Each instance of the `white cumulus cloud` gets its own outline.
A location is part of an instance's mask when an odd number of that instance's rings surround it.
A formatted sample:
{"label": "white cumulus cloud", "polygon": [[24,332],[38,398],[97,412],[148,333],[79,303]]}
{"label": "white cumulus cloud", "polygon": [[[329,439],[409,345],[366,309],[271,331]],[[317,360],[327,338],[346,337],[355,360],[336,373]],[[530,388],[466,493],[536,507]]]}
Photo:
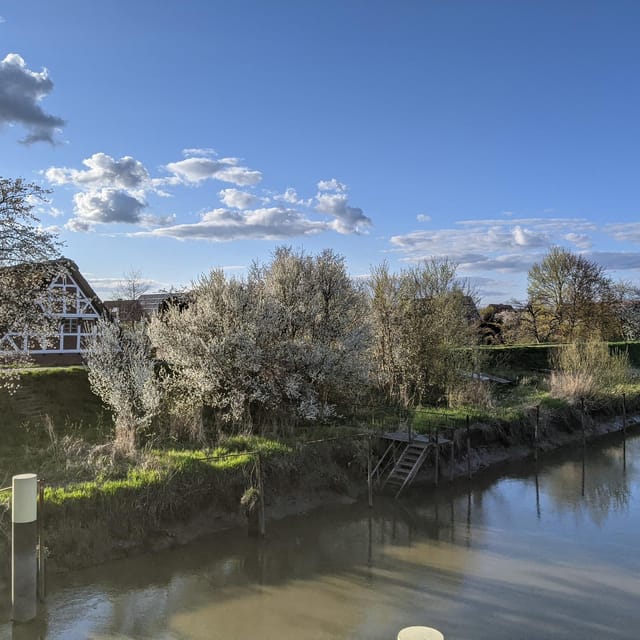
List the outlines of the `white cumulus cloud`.
{"label": "white cumulus cloud", "polygon": [[294,205],[309,206],[312,200],[306,200],[299,196],[297,190],[289,186],[283,193],[277,193],[272,195],[273,200],[278,201],[285,202]]}
{"label": "white cumulus cloud", "polygon": [[[66,223],[65,228],[75,231],[91,231],[98,225],[127,225],[147,228],[141,234],[185,239],[189,238],[219,241],[251,238],[270,239],[285,239],[332,231],[343,234],[356,234],[365,232],[372,222],[361,209],[349,203],[347,186],[335,179],[317,182],[318,193],[305,201],[292,186],[281,195],[267,190],[249,189],[262,179],[262,172],[243,167],[237,158],[229,157],[222,158],[205,156],[204,152],[216,153],[212,150],[193,148],[183,150],[186,159],[164,165],[171,175],[167,177],[152,176],[142,162],[129,155],[117,159],[103,152],[95,153],[82,161],[82,168],[50,167],[43,173],[51,185],[73,187],[74,216]],[[152,213],[153,197],[173,195],[179,188],[199,186],[211,179],[238,185],[221,189],[217,194],[224,207],[215,207],[201,216],[198,222],[176,222],[176,216],[160,216]]]}
{"label": "white cumulus cloud", "polygon": [[80,192],[74,195],[75,210],[77,217],[68,223],[68,228],[72,230],[88,230],[96,224],[121,223],[128,224],[136,224],[140,223],[143,210],[147,207],[146,203],[130,195],[122,190],[111,188],[105,188],[86,192]]}
{"label": "white cumulus cloud", "polygon": [[0,126],[4,124],[19,124],[27,130],[27,134],[20,142],[27,145],[41,141],[55,143],[54,136],[66,123],[62,118],[48,114],[41,108],[40,103],[53,89],[53,83],[49,77],[47,69],[37,72],[30,70],[21,56],[15,53],[9,53],[0,63]]}
{"label": "white cumulus cloud", "polygon": [[240,209],[249,209],[259,204],[260,198],[250,193],[233,188],[227,188],[220,191],[219,195],[221,202],[228,207]]}
{"label": "white cumulus cloud", "polygon": [[240,165],[238,158],[222,158],[216,159],[200,156],[202,157],[189,157],[183,160],[167,164],[166,169],[180,182],[187,184],[197,184],[205,180],[214,179],[242,186],[254,185],[260,182],[262,178],[262,173]]}
{"label": "white cumulus cloud", "polygon": [[169,237],[182,240],[191,239],[205,240],[221,242],[235,240],[257,239],[276,240],[312,235],[330,229],[325,222],[310,220],[297,210],[280,207],[271,207],[242,211],[219,208],[203,214],[199,223],[179,224],[155,229],[142,235]]}
{"label": "white cumulus cloud", "polygon": [[104,153],[96,153],[81,162],[87,168],[83,170],[72,169],[64,167],[51,167],[45,171],[45,176],[50,183],[56,185],[71,184],[81,188],[100,188],[104,187],[117,189],[136,190],[144,190],[150,186],[150,177],[148,171],[141,162],[130,156],[125,156],[117,160]]}
{"label": "white cumulus cloud", "polygon": [[335,191],[341,193],[347,192],[347,186],[337,180],[334,178],[329,180],[322,180],[317,183],[317,187],[319,191]]}
{"label": "white cumulus cloud", "polygon": [[319,212],[333,216],[334,220],[329,223],[331,228],[340,233],[344,234],[365,232],[367,228],[371,226],[371,219],[365,215],[361,208],[353,207],[348,204],[347,186],[333,179],[328,181],[319,181],[318,186],[319,191],[316,196],[316,204],[315,209]]}

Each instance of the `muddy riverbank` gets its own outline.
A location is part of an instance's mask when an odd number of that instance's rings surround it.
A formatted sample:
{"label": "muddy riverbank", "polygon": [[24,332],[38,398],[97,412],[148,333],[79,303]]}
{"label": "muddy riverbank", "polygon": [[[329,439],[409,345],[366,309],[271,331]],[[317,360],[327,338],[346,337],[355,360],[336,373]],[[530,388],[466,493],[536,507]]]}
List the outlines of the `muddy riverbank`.
{"label": "muddy riverbank", "polygon": [[[161,551],[189,543],[207,534],[228,529],[237,529],[240,535],[247,535],[247,517],[240,504],[241,486],[228,489],[235,494],[213,500],[193,513],[188,511],[173,518],[164,518],[150,527],[141,521],[137,527],[134,513],[125,527],[115,526],[113,518],[104,513],[92,512],[90,516],[74,514],[45,519],[45,543],[49,553],[48,571],[56,572],[99,564],[108,560]],[[267,523],[289,515],[303,513],[322,505],[349,503],[366,497],[366,466],[353,450],[346,457],[343,449],[341,463],[346,469],[323,467],[323,474],[313,473],[304,478],[304,470],[266,470],[265,497],[265,512]],[[532,456],[535,444],[530,424],[501,425],[473,424],[470,428],[471,450],[470,465],[472,476],[508,462],[518,461]],[[583,437],[587,442],[604,434],[621,431],[622,417],[583,417],[576,411],[544,414],[539,425],[537,445],[539,455],[564,446],[582,446]],[[445,444],[439,462],[441,481],[466,477],[469,468],[466,453],[466,430],[460,430],[456,435],[456,454],[452,470]],[[10,569],[7,536],[4,536],[4,549],[0,547],[0,589],[6,585]],[[432,456],[426,463],[416,479],[416,485],[435,484],[435,464]],[[628,432],[637,431],[640,426],[640,415],[627,416]]]}

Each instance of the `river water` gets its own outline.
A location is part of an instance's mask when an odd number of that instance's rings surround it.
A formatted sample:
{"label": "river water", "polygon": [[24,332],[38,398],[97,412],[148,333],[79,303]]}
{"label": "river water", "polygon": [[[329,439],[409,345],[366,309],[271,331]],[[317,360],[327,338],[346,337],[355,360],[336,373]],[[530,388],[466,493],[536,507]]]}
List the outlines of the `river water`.
{"label": "river water", "polygon": [[224,532],[172,551],[115,562],[92,569],[50,577],[46,608],[37,624],[10,626],[5,594],[0,593],[0,638],[10,640],[54,639],[261,640],[394,640],[400,628],[413,625],[434,626],[449,640],[591,639],[638,640],[640,633],[640,436],[628,439],[625,457],[619,436],[588,444],[586,455],[565,450],[544,456],[537,465],[521,462],[491,474],[477,475],[470,484],[441,482],[439,489],[419,488],[398,502],[377,497],[372,511],[364,504],[333,506],[268,524],[266,540],[249,539],[243,531]]}

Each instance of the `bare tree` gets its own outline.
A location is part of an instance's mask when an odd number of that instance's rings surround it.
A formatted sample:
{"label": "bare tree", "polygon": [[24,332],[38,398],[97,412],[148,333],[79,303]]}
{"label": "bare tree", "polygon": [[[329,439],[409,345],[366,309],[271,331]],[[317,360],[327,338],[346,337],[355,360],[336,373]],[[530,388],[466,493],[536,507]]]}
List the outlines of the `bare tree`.
{"label": "bare tree", "polygon": [[472,351],[463,349],[475,343],[476,338],[470,310],[475,309],[472,291],[456,278],[456,265],[448,260],[433,259],[397,274],[391,274],[386,263],[372,270],[371,286],[371,319],[373,326],[372,367],[379,384],[386,389],[390,397],[409,405],[440,401],[446,398],[454,386],[459,383],[461,371],[471,368]]}
{"label": "bare tree", "polygon": [[613,306],[616,325],[615,326],[620,338],[624,340],[640,340],[640,287],[629,282],[621,281],[614,284],[612,294],[614,298]]}
{"label": "bare tree", "polygon": [[553,246],[540,263],[534,264],[528,274],[528,299],[529,313],[535,327],[535,338],[539,341],[569,341],[594,337],[605,339],[611,328],[612,301],[611,294],[612,283],[601,266],[580,255],[575,254],[563,248]]}
{"label": "bare tree", "polygon": [[115,290],[116,296],[121,302],[119,309],[119,318],[121,322],[130,323],[138,321],[142,318],[143,312],[140,302],[140,297],[149,291],[150,285],[143,277],[142,271],[131,267],[129,271],[123,274],[123,278]]}

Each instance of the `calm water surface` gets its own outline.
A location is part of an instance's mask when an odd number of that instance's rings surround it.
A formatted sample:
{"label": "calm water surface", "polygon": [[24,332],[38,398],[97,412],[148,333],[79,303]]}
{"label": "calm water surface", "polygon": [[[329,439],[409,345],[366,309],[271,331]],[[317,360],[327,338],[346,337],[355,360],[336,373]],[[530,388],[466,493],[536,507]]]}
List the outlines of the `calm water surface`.
{"label": "calm water surface", "polygon": [[373,511],[362,505],[332,507],[269,524],[265,541],[249,539],[242,530],[221,534],[170,552],[123,561],[62,576],[50,576],[49,595],[40,623],[13,627],[8,622],[7,593],[0,593],[0,638],[15,640],[49,639],[266,640],[394,640],[399,629],[416,624],[438,627],[448,640],[588,639],[637,640],[640,636],[640,437],[628,440],[625,465],[620,438],[589,445],[586,456],[564,452],[548,455],[537,466],[520,464],[497,475],[474,478],[471,492],[466,481],[450,486],[444,481],[438,491],[420,489],[399,502],[377,499]]}

